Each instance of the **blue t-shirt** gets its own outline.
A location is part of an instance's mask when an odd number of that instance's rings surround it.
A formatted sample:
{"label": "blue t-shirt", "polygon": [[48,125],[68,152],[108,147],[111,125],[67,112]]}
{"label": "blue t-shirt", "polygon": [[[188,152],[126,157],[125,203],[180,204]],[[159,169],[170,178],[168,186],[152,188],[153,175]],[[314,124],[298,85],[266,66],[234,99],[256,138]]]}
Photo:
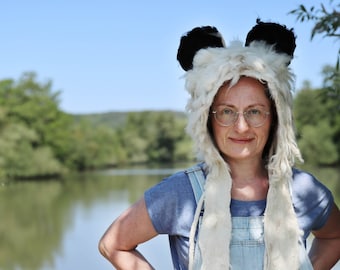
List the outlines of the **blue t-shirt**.
{"label": "blue t-shirt", "polygon": [[[190,181],[185,171],[181,171],[164,179],[159,183],[145,192],[144,197],[149,215],[156,231],[160,234],[169,234],[170,247],[174,269],[179,270],[187,269],[188,265],[189,237],[191,226],[193,221],[196,208],[196,203]],[[320,229],[326,222],[331,211],[333,203],[333,197],[330,191],[312,175],[300,170],[293,169],[292,194],[292,198],[293,204],[300,228],[304,231],[304,240],[307,238],[311,231]],[[232,216],[259,216],[263,215],[266,205],[266,200],[254,201],[241,201],[232,199],[230,207]]]}

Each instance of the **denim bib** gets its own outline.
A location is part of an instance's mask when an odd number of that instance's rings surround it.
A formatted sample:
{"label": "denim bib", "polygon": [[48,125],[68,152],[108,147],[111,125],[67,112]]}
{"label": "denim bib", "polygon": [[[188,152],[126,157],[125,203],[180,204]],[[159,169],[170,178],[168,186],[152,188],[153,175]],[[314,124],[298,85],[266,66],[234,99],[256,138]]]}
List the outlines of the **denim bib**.
{"label": "denim bib", "polygon": [[[263,216],[251,216],[249,217],[232,217],[232,233],[230,245],[230,269],[235,270],[243,270],[247,269],[256,270],[264,270],[264,256],[265,252]],[[205,177],[201,168],[198,165],[196,168],[187,172],[195,195],[196,203],[198,201],[202,193],[202,189]],[[313,268],[302,240],[299,242],[300,252],[300,266],[299,270],[313,270]],[[195,238],[193,269],[198,270],[201,268],[202,260],[197,237],[197,232]],[[198,231],[201,223],[202,216],[198,220],[197,230]]]}
{"label": "denim bib", "polygon": [[[230,246],[230,262],[231,266],[230,269],[235,270],[243,270],[247,269],[256,270],[264,270],[264,256],[265,250],[264,235],[263,216],[259,217],[232,217],[232,236]],[[300,242],[300,266],[299,270],[314,270],[308,256],[307,252],[302,242]],[[193,269],[199,270],[201,266],[201,256],[198,244],[198,239],[196,239],[195,244],[194,262]]]}
{"label": "denim bib", "polygon": [[263,270],[264,256],[265,250],[264,237],[263,216],[258,217],[232,217],[232,232],[230,246],[230,263],[233,269],[242,269]]}

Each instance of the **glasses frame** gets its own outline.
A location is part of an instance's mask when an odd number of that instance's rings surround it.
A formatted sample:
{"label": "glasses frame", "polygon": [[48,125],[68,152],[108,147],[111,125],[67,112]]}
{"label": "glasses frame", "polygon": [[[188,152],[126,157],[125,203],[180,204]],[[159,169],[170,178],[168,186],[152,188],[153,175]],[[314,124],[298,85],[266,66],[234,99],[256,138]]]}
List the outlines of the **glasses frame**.
{"label": "glasses frame", "polygon": [[217,116],[217,112],[216,110],[212,110],[211,112],[214,116],[214,118],[219,125],[224,127],[228,127],[234,125],[238,121],[240,113],[241,114],[242,114],[244,119],[247,123],[250,126],[255,128],[260,127],[264,125],[267,118],[271,113],[268,111],[259,110],[264,113],[263,123],[262,123],[258,125],[254,125],[250,123],[247,117],[247,112],[252,109],[249,109],[249,110],[242,112],[237,112],[233,111],[235,114],[233,121],[232,120],[230,124],[227,124],[220,122]]}

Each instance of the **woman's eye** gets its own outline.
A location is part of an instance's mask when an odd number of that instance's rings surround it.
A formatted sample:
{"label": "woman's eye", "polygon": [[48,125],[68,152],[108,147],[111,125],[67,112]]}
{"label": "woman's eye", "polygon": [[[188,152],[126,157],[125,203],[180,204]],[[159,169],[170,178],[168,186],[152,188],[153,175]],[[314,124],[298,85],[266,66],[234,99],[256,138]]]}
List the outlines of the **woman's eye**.
{"label": "woman's eye", "polygon": [[251,109],[247,111],[247,114],[250,115],[260,115],[261,114],[261,110],[257,109]]}
{"label": "woman's eye", "polygon": [[233,114],[234,113],[233,110],[227,108],[222,110],[222,114],[229,115]]}

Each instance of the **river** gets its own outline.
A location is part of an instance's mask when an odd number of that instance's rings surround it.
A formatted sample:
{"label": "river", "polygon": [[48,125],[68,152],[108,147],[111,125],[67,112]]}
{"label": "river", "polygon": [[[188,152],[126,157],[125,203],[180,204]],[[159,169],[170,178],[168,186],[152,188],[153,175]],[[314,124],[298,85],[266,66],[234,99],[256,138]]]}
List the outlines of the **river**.
{"label": "river", "polygon": [[[100,171],[73,175],[66,179],[43,181],[36,180],[1,183],[0,190],[1,194],[0,199],[0,270],[108,270],[113,268],[99,253],[97,247],[98,240],[112,221],[126,208],[140,197],[145,189],[155,184],[164,177],[179,169],[167,168],[130,168]],[[166,236],[160,236],[140,246],[140,250],[154,266],[158,270],[172,269],[171,259]],[[340,175],[338,170],[332,169],[315,169],[310,169],[333,191],[336,201],[340,206]],[[340,262],[333,269],[340,270]]]}

